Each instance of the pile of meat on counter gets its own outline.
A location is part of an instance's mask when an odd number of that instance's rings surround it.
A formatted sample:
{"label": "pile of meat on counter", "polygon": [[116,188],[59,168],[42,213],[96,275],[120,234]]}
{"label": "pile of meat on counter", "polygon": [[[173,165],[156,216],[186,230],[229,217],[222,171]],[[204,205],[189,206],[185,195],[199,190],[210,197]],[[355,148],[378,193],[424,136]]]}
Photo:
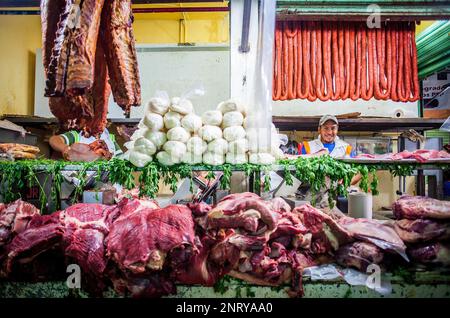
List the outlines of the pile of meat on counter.
{"label": "pile of meat on counter", "polygon": [[305,268],[317,265],[336,262],[346,267],[353,267],[363,271],[372,263],[384,266],[392,262],[404,262],[406,246],[394,229],[375,220],[355,219],[336,213],[325,213],[309,205],[303,205],[292,210],[286,202],[279,198],[265,200],[252,193],[230,194],[213,206],[202,203],[191,203],[187,205],[170,205],[162,209],[152,200],[124,197],[116,205],[86,204],[81,203],[49,215],[42,215],[31,205],[20,200],[0,207],[0,277],[11,280],[44,280],[66,278],[65,268],[69,264],[76,264],[80,266],[85,289],[99,296],[108,286],[112,286],[118,293],[138,297],[153,297],[176,293],[176,284],[198,284],[212,287],[223,275],[229,275],[257,285],[279,286],[285,284],[291,284],[290,296],[302,296],[302,273]]}
{"label": "pile of meat on counter", "polygon": [[445,150],[434,150],[421,149],[410,152],[406,150],[394,154],[390,153],[379,155],[365,154],[361,154],[355,157],[355,159],[367,159],[388,160],[399,160],[410,159],[415,160],[421,163],[424,163],[430,160],[443,159],[450,159],[450,153]]}
{"label": "pile of meat on counter", "polygon": [[417,196],[403,196],[393,204],[393,211],[396,219],[395,224],[395,230],[408,247],[407,250],[408,254],[413,261],[424,264],[433,264],[439,266],[446,265],[450,265],[450,201],[442,201],[430,198]]}

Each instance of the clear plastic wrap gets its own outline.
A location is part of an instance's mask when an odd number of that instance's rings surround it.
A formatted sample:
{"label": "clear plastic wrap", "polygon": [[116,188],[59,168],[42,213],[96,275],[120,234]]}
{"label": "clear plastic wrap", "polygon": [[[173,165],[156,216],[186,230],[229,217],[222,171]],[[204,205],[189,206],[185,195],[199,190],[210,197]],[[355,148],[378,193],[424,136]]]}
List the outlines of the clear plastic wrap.
{"label": "clear plastic wrap", "polygon": [[272,89],[273,67],[273,54],[276,7],[276,1],[262,0],[260,4],[259,29],[256,66],[255,81],[253,102],[248,105],[246,125],[250,144],[256,145],[257,152],[262,153],[271,153],[271,135],[272,113]]}
{"label": "clear plastic wrap", "polygon": [[197,96],[203,96],[206,92],[203,84],[197,83],[190,89],[185,92],[179,97],[173,97],[171,100],[171,104],[169,108],[171,110],[179,113],[183,115],[186,115],[190,113],[195,113],[194,107],[190,99]]}
{"label": "clear plastic wrap", "polygon": [[335,280],[340,278],[345,280],[349,285],[356,286],[365,286],[383,295],[389,295],[392,291],[392,286],[390,281],[381,279],[379,276],[379,284],[375,283],[371,276],[373,274],[366,274],[350,268],[342,269],[333,264],[327,264],[325,265],[309,267],[304,269],[303,274],[306,277],[310,277],[314,281],[320,280],[329,281]]}

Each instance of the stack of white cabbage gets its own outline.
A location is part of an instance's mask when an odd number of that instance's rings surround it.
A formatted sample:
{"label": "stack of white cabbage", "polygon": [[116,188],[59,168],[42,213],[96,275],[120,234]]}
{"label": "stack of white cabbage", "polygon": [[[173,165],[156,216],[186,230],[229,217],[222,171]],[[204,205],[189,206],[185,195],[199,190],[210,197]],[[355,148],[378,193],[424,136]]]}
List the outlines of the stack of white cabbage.
{"label": "stack of white cabbage", "polygon": [[[138,129],[133,135],[130,142],[125,144],[128,150],[125,155],[135,166],[142,167],[152,160],[156,153],[156,158],[161,164],[169,166],[177,163],[221,165],[226,162],[232,164],[242,164],[249,161],[248,151],[249,147],[246,131],[244,127],[245,111],[243,107],[232,101],[221,102],[215,110],[205,112],[201,117],[195,114],[193,104],[187,99],[173,97],[170,101],[166,98],[154,97],[148,103],[146,114],[139,124]],[[274,162],[274,157],[270,154],[250,153],[250,162],[263,164]],[[278,136],[274,130],[272,138],[278,142]],[[273,148],[276,149],[279,145],[274,144]]]}

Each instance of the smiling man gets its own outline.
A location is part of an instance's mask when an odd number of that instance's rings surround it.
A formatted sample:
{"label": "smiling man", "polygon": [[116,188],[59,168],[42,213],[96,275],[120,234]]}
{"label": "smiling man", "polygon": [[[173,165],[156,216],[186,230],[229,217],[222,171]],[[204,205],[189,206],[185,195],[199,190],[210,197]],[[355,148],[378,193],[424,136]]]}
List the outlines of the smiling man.
{"label": "smiling man", "polygon": [[339,123],[336,117],[332,115],[325,115],[320,118],[318,130],[319,134],[318,138],[312,141],[307,141],[303,142],[302,154],[319,155],[328,154],[335,158],[349,157],[353,157],[356,155],[354,151],[352,151],[352,146],[347,143],[343,141],[337,136]]}

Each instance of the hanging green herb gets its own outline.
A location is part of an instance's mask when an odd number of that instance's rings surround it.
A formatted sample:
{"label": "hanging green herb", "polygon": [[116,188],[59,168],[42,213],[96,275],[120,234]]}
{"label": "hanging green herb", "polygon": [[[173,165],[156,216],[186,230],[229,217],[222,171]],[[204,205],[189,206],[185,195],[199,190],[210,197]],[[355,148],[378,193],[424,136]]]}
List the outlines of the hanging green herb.
{"label": "hanging green herb", "polygon": [[223,167],[223,175],[221,181],[221,188],[224,189],[230,189],[231,181],[231,177],[232,173],[231,166],[230,164],[224,164]]}
{"label": "hanging green herb", "polygon": [[157,166],[155,163],[150,163],[144,167],[139,177],[139,194],[142,198],[142,196],[146,196],[154,199],[159,189],[159,174]]}
{"label": "hanging green herb", "polygon": [[376,171],[377,170],[373,168],[372,167],[371,172],[372,179],[370,187],[371,189],[372,195],[377,195],[379,194],[378,187],[378,177]]}
{"label": "hanging green herb", "polygon": [[270,167],[265,167],[264,170],[264,190],[265,192],[269,192],[270,190],[271,180],[270,171]]}
{"label": "hanging green herb", "polygon": [[106,168],[109,173],[109,180],[113,183],[117,183],[129,190],[135,186],[134,181],[134,177],[133,172],[138,170],[128,161],[116,158],[113,158],[107,163]]}
{"label": "hanging green herb", "polygon": [[63,167],[63,163],[59,161],[56,161],[50,165],[51,183],[51,199],[52,201],[55,205],[55,209],[58,210],[61,208],[60,199],[61,189],[61,185],[63,181],[63,177],[61,173],[61,171]]}
{"label": "hanging green herb", "polygon": [[290,164],[286,163],[284,163],[283,166],[284,175],[284,179],[286,183],[286,185],[291,186],[293,185],[293,177],[290,168]]}

